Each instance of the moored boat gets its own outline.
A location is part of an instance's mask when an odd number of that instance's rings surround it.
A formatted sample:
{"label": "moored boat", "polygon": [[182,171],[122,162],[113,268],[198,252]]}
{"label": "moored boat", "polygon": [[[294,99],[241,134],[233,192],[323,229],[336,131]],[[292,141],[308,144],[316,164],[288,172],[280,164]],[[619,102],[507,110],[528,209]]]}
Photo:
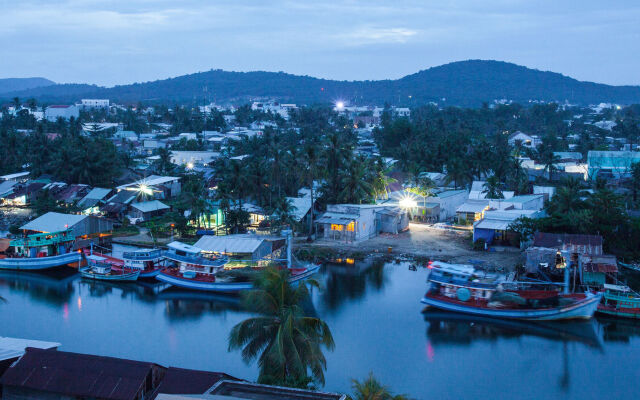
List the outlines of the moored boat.
{"label": "moored boat", "polygon": [[150,279],[156,277],[164,266],[163,263],[164,257],[160,249],[138,249],[138,250],[123,253],[123,266],[125,270],[140,270],[139,278],[144,279]]}
{"label": "moored boat", "polygon": [[4,258],[0,258],[0,269],[19,270],[28,270],[32,271],[48,269],[68,265],[75,265],[79,266],[81,259],[81,254],[72,251],[75,239],[70,230],[56,232],[34,234],[26,237],[12,240],[10,242],[8,251],[4,254]]}
{"label": "moored boat", "polygon": [[551,320],[591,318],[595,312],[602,295],[590,293],[561,293],[557,290],[539,290],[531,288],[529,283],[515,282],[508,282],[502,277],[495,275],[484,275],[475,271],[474,267],[467,265],[458,265],[442,263],[430,263],[431,272],[428,278],[428,289],[421,302],[429,306],[443,310],[496,318],[531,320]]}
{"label": "moored boat", "polygon": [[628,271],[639,273],[640,273],[640,266],[636,264],[631,264],[618,261],[618,265],[619,265],[623,268]]}
{"label": "moored boat", "polygon": [[123,271],[114,271],[111,264],[107,262],[106,258],[95,255],[86,256],[88,262],[88,266],[80,269],[80,273],[83,278],[106,281],[131,282],[136,281],[140,274],[139,270],[129,272]]}
{"label": "moored boat", "polygon": [[640,296],[631,291],[630,287],[619,285],[605,284],[604,287],[605,290],[602,301],[598,306],[597,311],[599,313],[617,317],[636,319],[640,319]]}
{"label": "moored boat", "polygon": [[[156,279],[179,288],[203,291],[225,293],[235,293],[252,289],[254,277],[262,268],[257,267],[231,268],[226,270],[225,266],[229,260],[225,255],[219,255],[207,254],[197,247],[178,242],[168,243],[168,250],[163,255],[172,265],[164,269],[157,275]],[[287,264],[281,268],[287,268],[290,272],[289,282],[294,285],[298,284],[309,278],[318,271],[320,266],[315,264],[308,264],[300,268],[291,268],[291,244],[290,236],[288,236],[287,253]]]}

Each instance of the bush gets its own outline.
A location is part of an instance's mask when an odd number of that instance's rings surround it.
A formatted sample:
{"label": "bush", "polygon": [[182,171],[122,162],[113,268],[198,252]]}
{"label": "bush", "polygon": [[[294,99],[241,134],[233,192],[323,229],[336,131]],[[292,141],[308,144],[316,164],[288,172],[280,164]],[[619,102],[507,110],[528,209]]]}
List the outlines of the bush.
{"label": "bush", "polygon": [[21,233],[20,227],[19,225],[11,224],[8,229],[11,234],[16,235],[20,235]]}
{"label": "bush", "polygon": [[478,238],[473,244],[473,250],[480,251],[486,250],[485,249],[486,240],[482,238]]}

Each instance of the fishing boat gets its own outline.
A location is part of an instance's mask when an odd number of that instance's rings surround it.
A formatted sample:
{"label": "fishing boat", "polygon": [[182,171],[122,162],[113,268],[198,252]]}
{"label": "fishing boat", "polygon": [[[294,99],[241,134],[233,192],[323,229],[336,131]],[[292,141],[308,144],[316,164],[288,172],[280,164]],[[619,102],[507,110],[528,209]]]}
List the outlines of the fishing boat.
{"label": "fishing boat", "polygon": [[620,261],[618,261],[618,265],[619,265],[623,268],[628,271],[639,273],[640,273],[640,265],[636,264],[632,264],[624,263]]}
{"label": "fishing boat", "polygon": [[144,279],[150,279],[156,277],[164,266],[164,257],[161,249],[138,249],[138,250],[123,253],[123,266],[124,270],[140,270],[139,278]]}
{"label": "fishing boat", "polygon": [[598,306],[597,311],[599,313],[617,317],[636,319],[640,319],[640,296],[632,291],[628,286],[608,284],[604,284],[604,295],[602,301]]}
{"label": "fishing boat", "polygon": [[[496,318],[528,320],[590,319],[595,312],[602,295],[591,293],[561,293],[554,288],[541,290],[526,282],[507,282],[506,278],[499,275],[488,275],[475,270],[474,266],[430,262],[428,266],[430,271],[427,291],[421,302],[428,306],[443,310]],[[538,283],[534,286],[546,286]]]}
{"label": "fishing boat", "polygon": [[89,266],[80,269],[79,271],[82,277],[85,278],[94,280],[124,282],[132,282],[137,280],[140,274],[139,270],[129,272],[123,271],[114,271],[112,268],[112,264],[108,263],[106,258],[95,255],[90,255],[86,257]]}
{"label": "fishing boat", "polygon": [[68,265],[74,265],[79,266],[81,259],[81,254],[73,251],[73,245],[76,240],[70,229],[56,232],[33,234],[23,238],[11,240],[8,249],[0,258],[0,269],[19,270],[27,270],[32,271],[43,270]]}
{"label": "fishing boat", "polygon": [[[235,293],[252,289],[254,277],[262,268],[254,268],[248,267],[244,268],[224,269],[229,260],[226,256],[206,254],[200,248],[179,242],[168,243],[168,249],[163,256],[174,265],[164,268],[155,278],[178,288],[223,293]],[[291,239],[289,234],[287,238],[287,262],[286,267],[290,272],[289,282],[293,285],[297,285],[310,277],[318,271],[320,266],[315,264],[308,264],[299,268],[293,268],[291,261]]]}

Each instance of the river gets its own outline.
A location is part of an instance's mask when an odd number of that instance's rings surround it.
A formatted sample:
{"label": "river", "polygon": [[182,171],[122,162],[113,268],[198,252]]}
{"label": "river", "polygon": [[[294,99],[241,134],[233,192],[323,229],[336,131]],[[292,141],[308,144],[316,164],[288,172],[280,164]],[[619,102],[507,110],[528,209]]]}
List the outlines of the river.
{"label": "river", "polygon": [[[367,263],[352,265],[326,265],[318,275],[324,287],[322,291],[314,290],[311,311],[328,322],[336,343],[335,351],[327,353],[326,391],[350,392],[351,378],[363,379],[371,371],[395,392],[406,393],[417,399],[493,398],[536,399],[635,398],[640,367],[640,324],[595,320],[583,322],[536,324],[524,323],[501,323],[472,320],[451,314],[432,312],[422,315],[419,300],[425,288],[426,269],[413,269],[409,263]],[[239,352],[227,352],[227,336],[233,325],[249,316],[233,298],[167,290],[156,284],[138,284],[120,285],[82,281],[73,270],[45,274],[0,272],[0,295],[7,300],[0,304],[0,335],[61,342],[61,350],[97,354],[157,362],[162,365],[221,371],[241,378],[256,379],[257,366],[243,364]]]}

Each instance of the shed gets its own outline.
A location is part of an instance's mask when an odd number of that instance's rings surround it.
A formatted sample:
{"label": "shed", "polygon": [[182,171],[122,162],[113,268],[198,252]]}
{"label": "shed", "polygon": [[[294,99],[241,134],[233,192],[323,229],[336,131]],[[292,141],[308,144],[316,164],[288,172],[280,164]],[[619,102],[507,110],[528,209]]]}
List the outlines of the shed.
{"label": "shed", "polygon": [[[224,254],[245,260],[254,262],[269,256],[273,250],[272,241],[267,240],[267,236],[247,234],[239,234],[235,235],[216,236],[208,235],[204,235],[193,245],[204,252]],[[281,238],[278,240],[285,240]]]}
{"label": "shed", "polygon": [[166,213],[170,208],[169,206],[163,203],[158,200],[149,201],[136,203],[131,204],[130,216],[136,218],[140,218],[145,221],[155,217],[160,216]]}
{"label": "shed", "polygon": [[44,233],[57,232],[71,229],[74,236],[79,237],[87,237],[93,235],[106,233],[113,230],[113,222],[107,219],[93,216],[70,214],[66,214],[54,212],[49,212],[29,222],[21,227],[21,230]]}

